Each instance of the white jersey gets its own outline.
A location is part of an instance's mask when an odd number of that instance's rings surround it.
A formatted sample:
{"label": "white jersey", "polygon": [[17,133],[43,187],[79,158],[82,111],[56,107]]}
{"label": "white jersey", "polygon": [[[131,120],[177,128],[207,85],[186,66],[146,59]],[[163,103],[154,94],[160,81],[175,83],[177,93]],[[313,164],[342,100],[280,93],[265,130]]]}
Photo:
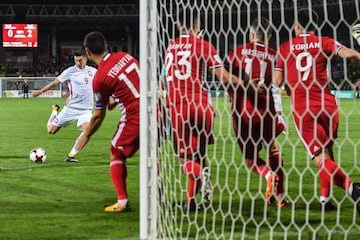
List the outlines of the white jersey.
{"label": "white jersey", "polygon": [[92,86],[93,78],[95,74],[97,69],[93,67],[86,65],[84,69],[80,69],[74,65],[64,70],[57,78],[63,83],[66,81],[70,81],[68,83],[69,95],[66,103],[67,107],[76,109],[81,110],[92,110],[94,103]]}

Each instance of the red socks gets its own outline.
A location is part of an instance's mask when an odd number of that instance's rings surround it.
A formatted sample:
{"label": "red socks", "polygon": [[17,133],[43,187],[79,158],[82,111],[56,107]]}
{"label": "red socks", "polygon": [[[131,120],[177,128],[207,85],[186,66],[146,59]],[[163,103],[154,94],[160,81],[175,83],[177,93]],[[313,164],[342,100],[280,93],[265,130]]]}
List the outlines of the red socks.
{"label": "red socks", "polygon": [[255,163],[253,159],[247,159],[247,166],[256,174],[265,178],[266,175],[269,171],[269,169],[266,164],[264,160],[259,157],[258,157]]}
{"label": "red socks", "polygon": [[343,188],[343,189],[347,191],[351,185],[352,183],[351,179],[346,175],[342,169],[338,166],[336,162],[329,158],[327,158],[320,161],[317,167],[319,168],[319,176],[320,180],[321,192],[320,196],[328,197],[330,194],[330,186],[332,182],[336,185]]}
{"label": "red socks", "polygon": [[201,172],[201,168],[200,164],[194,161],[188,161],[183,164],[182,169],[184,173],[184,174],[188,176],[188,187],[187,198],[187,202],[194,200],[197,192],[200,189],[201,185],[200,178]]}
{"label": "red socks", "polygon": [[112,160],[110,164],[110,171],[112,179],[113,184],[117,193],[117,196],[118,200],[122,200],[127,199],[126,181],[127,175],[127,170],[125,162],[125,160]]}

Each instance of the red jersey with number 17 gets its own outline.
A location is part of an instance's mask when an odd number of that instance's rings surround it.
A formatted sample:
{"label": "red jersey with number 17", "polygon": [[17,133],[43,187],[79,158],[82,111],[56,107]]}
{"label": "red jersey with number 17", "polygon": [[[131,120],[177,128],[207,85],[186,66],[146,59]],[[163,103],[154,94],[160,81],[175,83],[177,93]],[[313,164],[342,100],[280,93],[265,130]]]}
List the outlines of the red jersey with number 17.
{"label": "red jersey with number 17", "polygon": [[187,35],[183,35],[171,41],[167,49],[165,57],[166,73],[166,77],[168,89],[167,105],[176,104],[182,102],[191,103],[189,102],[204,103],[209,102],[209,98],[207,90],[203,85],[204,83],[204,75],[206,70],[213,68],[223,66],[223,64],[214,46],[208,42],[199,38],[192,34]]}
{"label": "red jersey with number 17", "polygon": [[110,96],[114,97],[115,101],[118,102],[122,111],[126,115],[127,121],[132,116],[138,119],[139,111],[139,102],[140,98],[139,89],[140,85],[139,72],[139,65],[137,60],[129,54],[125,52],[118,52],[105,55],[99,66],[93,81],[93,88],[95,99],[95,108],[100,109],[106,108],[109,101]]}
{"label": "red jersey with number 17", "polygon": [[306,106],[320,107],[325,105],[332,106],[336,105],[335,97],[331,93],[328,87],[328,78],[327,65],[329,57],[337,54],[342,45],[331,38],[327,37],[322,37],[311,34],[302,34],[298,36],[280,46],[275,69],[278,70],[287,72],[286,77],[291,93],[291,99],[295,109],[306,109]]}

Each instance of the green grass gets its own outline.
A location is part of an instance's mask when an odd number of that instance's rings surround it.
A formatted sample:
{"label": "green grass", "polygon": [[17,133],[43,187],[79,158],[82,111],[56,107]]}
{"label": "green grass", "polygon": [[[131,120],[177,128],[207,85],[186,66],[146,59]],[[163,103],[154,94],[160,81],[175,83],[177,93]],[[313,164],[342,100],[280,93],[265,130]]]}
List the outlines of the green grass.
{"label": "green grass", "polygon": [[[0,239],[109,239],[138,238],[139,227],[138,188],[139,171],[138,162],[138,155],[128,160],[128,189],[130,200],[134,205],[131,212],[120,214],[107,214],[103,212],[103,207],[116,202],[116,196],[109,176],[109,151],[110,141],[120,116],[119,111],[109,112],[103,126],[86,147],[78,156],[81,162],[77,164],[65,163],[64,159],[80,132],[76,128],[75,124],[61,130],[55,135],[47,134],[46,125],[52,104],[57,103],[64,105],[65,99],[33,99],[29,100],[17,99],[0,99],[0,124],[1,128],[0,137],[0,164],[5,168],[0,173]],[[45,163],[39,164],[32,163],[27,156],[34,146],[41,146],[47,150],[47,159]]]}
{"label": "green grass", "polygon": [[[267,206],[264,202],[265,181],[249,171],[234,139],[229,110],[230,108],[228,101],[223,99],[212,99],[217,110],[217,117],[215,127],[216,143],[209,148],[209,161],[212,171],[212,182],[214,186],[214,199],[212,205],[201,214],[184,215],[179,207],[162,209],[159,221],[166,223],[167,228],[163,230],[165,235],[173,238],[230,239],[355,239],[360,235],[359,220],[352,201],[341,188],[334,188],[332,201],[338,205],[339,211],[329,212],[324,215],[320,214],[318,201],[319,189],[319,184],[317,176],[317,169],[308,157],[301,142],[298,137],[292,122],[288,98],[284,98],[284,110],[289,128],[289,135],[281,135],[278,140],[283,153],[285,169],[285,187],[292,205],[280,210],[274,206]],[[360,114],[358,106],[360,102],[356,100],[342,100],[340,107],[341,116],[339,130],[339,137],[334,148],[337,160],[353,180],[360,181],[360,163],[359,159],[360,147],[360,124],[359,120]],[[171,154],[171,144],[167,141],[160,153],[162,179],[166,194],[166,198],[171,202],[184,199],[186,192],[184,188],[186,181],[182,176],[177,160]]]}
{"label": "green grass", "polygon": [[[103,212],[104,206],[115,202],[116,196],[109,175],[109,144],[120,115],[118,111],[108,112],[102,127],[78,156],[80,164],[70,164],[63,161],[79,133],[73,125],[61,130],[55,135],[47,135],[46,126],[51,104],[58,103],[64,105],[65,99],[0,99],[0,163],[4,168],[0,173],[0,239],[122,239],[139,237],[139,158],[138,154],[128,160],[128,190],[132,211],[119,214],[108,214]],[[248,170],[234,139],[229,114],[229,104],[227,99],[214,99],[217,114],[215,130],[217,142],[209,148],[209,161],[212,171],[212,182],[214,186],[214,200],[212,206],[197,214],[184,215],[179,206],[162,207],[158,218],[160,235],[167,239],[181,238],[186,239],[271,239],[356,239],[360,234],[360,219],[354,211],[353,203],[340,188],[334,188],[332,200],[338,204],[339,210],[321,215],[318,209],[318,188],[317,171],[308,158],[292,124],[288,99],[284,99],[284,109],[289,125],[289,135],[280,137],[279,142],[283,152],[287,183],[286,188],[293,205],[280,210],[274,206],[265,206],[263,195],[266,183]],[[354,180],[360,181],[360,120],[359,100],[342,100],[340,104],[341,112],[339,135],[335,148],[336,159]],[[162,182],[166,191],[166,202],[175,203],[185,197],[185,179],[181,173],[177,159],[174,157],[170,141],[165,141],[159,152],[162,172]],[[45,164],[33,164],[28,158],[29,151],[35,146],[40,146],[46,149],[48,156]]]}

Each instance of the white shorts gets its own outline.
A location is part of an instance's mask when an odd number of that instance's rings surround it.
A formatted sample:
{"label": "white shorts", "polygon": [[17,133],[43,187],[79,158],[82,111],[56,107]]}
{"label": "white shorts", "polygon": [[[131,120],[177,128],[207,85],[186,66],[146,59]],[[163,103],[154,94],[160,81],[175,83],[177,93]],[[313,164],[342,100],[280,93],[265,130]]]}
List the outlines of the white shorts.
{"label": "white shorts", "polygon": [[77,128],[80,129],[82,124],[90,122],[90,121],[92,114],[92,110],[80,110],[71,108],[67,108],[66,105],[61,112],[54,119],[51,124],[52,124],[58,127],[66,127],[72,123],[73,122],[77,120]]}

